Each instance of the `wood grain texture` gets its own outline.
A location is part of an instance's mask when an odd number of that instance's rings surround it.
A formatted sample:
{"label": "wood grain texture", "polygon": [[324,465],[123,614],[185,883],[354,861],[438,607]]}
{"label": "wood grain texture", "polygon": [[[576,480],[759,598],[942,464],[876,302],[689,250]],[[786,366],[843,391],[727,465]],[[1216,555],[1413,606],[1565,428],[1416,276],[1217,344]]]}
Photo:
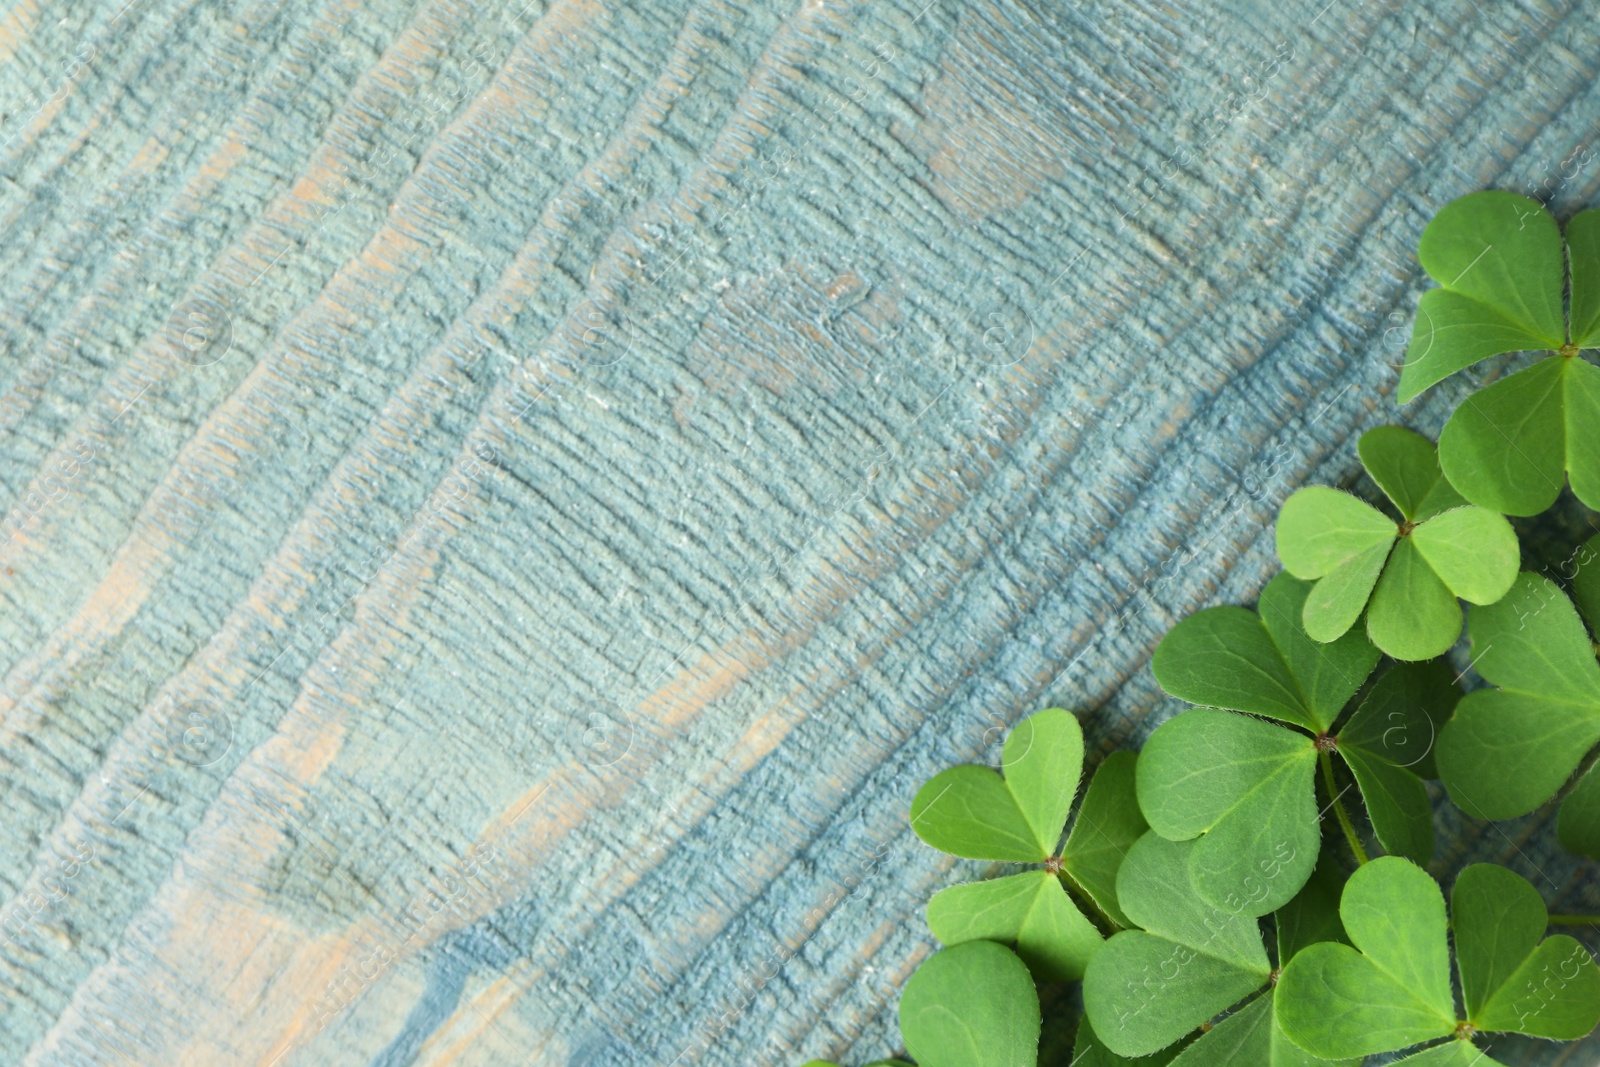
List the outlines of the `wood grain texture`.
{"label": "wood grain texture", "polygon": [[[1094,756],[1138,741],[1176,708],[1153,687],[1146,661],[1165,628],[1202,605],[1250,601],[1274,568],[1270,521],[1286,492],[1309,481],[1351,482],[1357,432],[1394,419],[1395,367],[1419,291],[1415,237],[1441,203],[1484,185],[1536,192],[1564,215],[1600,198],[1600,4],[1431,0],[1414,3],[804,3],[395,0],[107,0],[51,8],[20,1],[0,21],[0,670],[0,1062],[21,1064],[488,1065],[784,1064],[823,1054],[860,1062],[895,1049],[894,990],[933,946],[920,913],[929,894],[963,874],[910,837],[904,814],[915,785],[950,762],[994,759],[1003,726],[1048,704],[1081,710]],[[1558,852],[1549,818],[1491,826],[1446,810],[1436,874],[1484,857],[1528,875],[1559,912],[1600,908],[1594,869]],[[1503,1042],[1505,1063],[1588,1063],[1600,1051]],[[1434,431],[1470,383],[1445,386],[1403,416]]]}

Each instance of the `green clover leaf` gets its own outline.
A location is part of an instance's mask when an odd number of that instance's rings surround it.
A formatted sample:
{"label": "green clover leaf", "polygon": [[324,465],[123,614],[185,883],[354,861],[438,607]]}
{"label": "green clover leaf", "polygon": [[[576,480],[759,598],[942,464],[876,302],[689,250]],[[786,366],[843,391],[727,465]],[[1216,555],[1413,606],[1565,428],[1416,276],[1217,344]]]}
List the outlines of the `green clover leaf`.
{"label": "green clover leaf", "polygon": [[1471,502],[1508,515],[1533,515],[1548,509],[1559,496],[1564,480],[1570,479],[1575,496],[1592,508],[1600,508],[1600,437],[1592,429],[1600,423],[1600,368],[1574,354],[1551,357],[1482,389],[1465,399],[1440,433],[1440,461],[1449,479]]}
{"label": "green clover leaf", "polygon": [[1194,889],[1209,905],[1259,916],[1282,906],[1300,890],[1315,864],[1320,838],[1315,790],[1318,750],[1311,737],[1257,719],[1215,709],[1192,709],[1164,722],[1147,740],[1138,768],[1138,801],[1153,832],[1172,842],[1194,842],[1190,856]]}
{"label": "green clover leaf", "polygon": [[[1600,211],[1584,211],[1568,222],[1564,256],[1562,237],[1552,217],[1537,201],[1501,191],[1482,191],[1447,204],[1427,227],[1419,244],[1419,261],[1440,287],[1422,295],[1397,396],[1405,403],[1433,384],[1491,355],[1524,350],[1556,350],[1559,354],[1477,392],[1458,408],[1440,436],[1439,458],[1447,477],[1468,501],[1505,514],[1532,515],[1551,506],[1568,476],[1578,497],[1591,507],[1600,507],[1600,437],[1586,430],[1600,420],[1600,370],[1579,356],[1579,350],[1600,347]],[[1563,281],[1570,273],[1571,323],[1562,312]]]}
{"label": "green clover leaf", "polygon": [[1359,632],[1347,633],[1324,645],[1309,638],[1301,621],[1310,585],[1285,574],[1271,579],[1260,595],[1257,613],[1233,605],[1205,609],[1180,622],[1156,648],[1151,670],[1165,691],[1190,703],[1245,712],[1300,726],[1314,733],[1326,732],[1378,662],[1380,652]]}
{"label": "green clover leaf", "polygon": [[[1472,611],[1469,628],[1477,672],[1496,688],[1478,690],[1461,699],[1453,718],[1441,729],[1437,757],[1441,778],[1452,799],[1470,816],[1498,820],[1524,815],[1551,799],[1600,739],[1600,669],[1589,634],[1569,598],[1549,579],[1524,573],[1500,603]],[[1592,770],[1569,797],[1570,814],[1563,804],[1563,843],[1597,859],[1596,786]]]}
{"label": "green clover leaf", "polygon": [[1004,777],[989,768],[967,765],[946,769],[924,784],[913,799],[910,816],[912,828],[922,840],[940,850],[963,858],[1042,863],[1052,856],[1065,826],[1081,773],[1083,754],[1082,727],[1070,712],[1053,707],[1023,720],[1009,735],[1002,751]]}
{"label": "green clover leaf", "polygon": [[1479,864],[1466,867],[1456,879],[1451,898],[1457,965],[1468,1020],[1478,1031],[1513,1032],[1566,1041],[1586,1035],[1600,1020],[1600,977],[1586,948],[1566,934],[1542,938],[1550,918],[1541,897],[1527,881],[1507,869],[1491,864]]}
{"label": "green clover leaf", "polygon": [[1399,524],[1352,495],[1322,485],[1301,489],[1288,498],[1280,511],[1276,531],[1277,552],[1286,569],[1296,577],[1317,582],[1304,602],[1303,620],[1306,633],[1319,642],[1332,642],[1347,633],[1365,610],[1367,635],[1375,646],[1398,660],[1427,660],[1446,652],[1460,635],[1462,619],[1457,597],[1479,604],[1492,603],[1504,595],[1516,575],[1520,553],[1514,532],[1502,515],[1460,502],[1441,474],[1433,448],[1423,437],[1397,427],[1380,427],[1363,436],[1359,445],[1363,464],[1403,517]]}
{"label": "green clover leaf", "polygon": [[[1449,715],[1457,694],[1448,668],[1438,663],[1396,665],[1378,681],[1337,733],[1331,732],[1338,715],[1375,667],[1379,653],[1360,633],[1347,633],[1325,646],[1310,639],[1300,624],[1309,586],[1288,575],[1278,575],[1261,594],[1259,615],[1233,606],[1206,609],[1177,624],[1158,647],[1152,665],[1159,683],[1174,696],[1228,710],[1194,709],[1159,725],[1148,740],[1138,765],[1138,797],[1151,829],[1170,840],[1195,840],[1193,879],[1202,898],[1216,907],[1241,907],[1256,915],[1276,910],[1301,891],[1316,861],[1320,836],[1315,778],[1319,758],[1331,782],[1333,753],[1349,766],[1383,847],[1425,863],[1432,855],[1431,805],[1419,776],[1435,774],[1430,756],[1438,724]],[[1233,711],[1269,716],[1299,729],[1280,727]]]}
{"label": "green clover leaf", "polygon": [[1081,978],[1088,959],[1102,946],[1102,933],[1068,896],[1068,884],[1116,926],[1129,924],[1116,902],[1116,875],[1125,851],[1147,829],[1134,792],[1136,757],[1132,752],[1112,753],[1095,773],[1059,857],[1054,854],[1080,778],[1083,750],[1081,729],[1074,715],[1061,709],[1048,709],[1024,720],[1009,736],[1002,755],[1005,778],[985,767],[965,766],[948,769],[924,784],[913,801],[910,820],[916,834],[935,848],[967,858],[1043,862],[1048,869],[948,887],[934,896],[926,910],[930,929],[941,942],[951,946],[978,939],[1009,942],[1041,981],[1071,981]]}
{"label": "green clover leaf", "polygon": [[1465,1028],[1458,1022],[1450,980],[1449,935],[1443,896],[1432,879],[1416,865],[1400,857],[1381,857],[1357,869],[1345,886],[1339,911],[1351,945],[1325,941],[1302,950],[1285,967],[1278,982],[1276,1012],[1281,1029],[1301,1048],[1326,1058],[1357,1057],[1390,1051],[1471,1031],[1508,1031],[1568,1040],[1587,1034],[1600,1019],[1600,978],[1586,949],[1565,934],[1539,940],[1549,920],[1538,894],[1514,873],[1489,865],[1475,865],[1462,872],[1452,893],[1458,972],[1467,1007]]}
{"label": "green clover leaf", "polygon": [[1107,756],[1093,776],[1062,850],[1062,872],[1118,927],[1132,925],[1119,906],[1116,887],[1117,876],[1128,849],[1149,829],[1139,807],[1136,792],[1137,755],[1128,751],[1117,751]]}
{"label": "green clover leaf", "polygon": [[1081,978],[1088,961],[1102,945],[1102,935],[1068,897],[1058,877],[1048,870],[1038,870],[992,880],[966,883],[949,887],[934,895],[927,906],[927,919],[931,932],[945,945],[952,946],[979,939],[1011,943],[1035,976],[1042,980],[1073,981]]}
{"label": "green clover leaf", "polygon": [[1126,1057],[1111,1051],[1095,1034],[1090,1020],[1086,1014],[1081,1018],[1076,1036],[1070,1067],[1166,1067],[1178,1053],[1181,1046],[1172,1046],[1146,1056]]}
{"label": "green clover leaf", "polygon": [[1460,697],[1451,668],[1441,660],[1424,663],[1396,665],[1382,676],[1334,737],[1335,752],[1350,769],[1378,840],[1388,854],[1404,856],[1420,864],[1430,861],[1433,850],[1432,806],[1422,779],[1437,777],[1434,758],[1435,740]]}
{"label": "green clover leaf", "polygon": [[1270,989],[1218,1023],[1171,1061],[1171,1067],[1214,1067],[1219,1064],[1247,1064],[1253,1067],[1324,1067],[1333,1063],[1343,1067],[1358,1067],[1360,1059],[1327,1060],[1308,1053],[1289,1040],[1278,1024],[1274,1007],[1277,990]]}
{"label": "green clover leaf", "polygon": [[[1600,860],[1600,768],[1600,762],[1596,762],[1581,777],[1562,802],[1557,823],[1558,838],[1568,851]],[[1580,614],[1588,624],[1591,634],[1600,633],[1600,536],[1596,536],[1576,550],[1571,558],[1572,597]]]}
{"label": "green clover leaf", "polygon": [[922,1067],[1032,1067],[1037,1061],[1041,1021],[1039,1002],[1028,967],[1011,951],[994,942],[978,940],[947,948],[933,955],[919,967],[904,987],[899,1010],[900,1026],[907,1052]]}
{"label": "green clover leaf", "polygon": [[1212,1067],[1217,1064],[1247,1064],[1253,1067],[1325,1067],[1331,1063],[1342,1067],[1357,1067],[1358,1060],[1330,1061],[1315,1057],[1294,1045],[1278,1027],[1273,1010],[1274,992],[1269,989],[1190,1042],[1177,1044],[1147,1056],[1124,1057],[1108,1049],[1096,1036],[1086,1017],[1081,1024],[1070,1067]]}
{"label": "green clover leaf", "polygon": [[[1133,846],[1118,878],[1124,906],[1141,929],[1114,934],[1091,965],[1084,983],[1085,1018],[1079,1037],[1078,1054],[1093,1049],[1089,1064],[1160,1064],[1176,1053],[1175,1065],[1235,1062],[1224,1054],[1235,1047],[1264,1055],[1259,1061],[1246,1054],[1240,1062],[1303,1066],[1326,1062],[1291,1050],[1275,1023],[1259,1032],[1245,1008],[1195,1037],[1194,1032],[1223,1010],[1267,986],[1271,976],[1257,921],[1241,912],[1209,907],[1195,895],[1190,872],[1192,844],[1168,842],[1151,832]],[[1321,862],[1303,892],[1276,914],[1280,963],[1315,942],[1344,939],[1337,908],[1342,879],[1332,861]],[[1273,994],[1252,1001],[1257,1011]]]}
{"label": "green clover leaf", "polygon": [[1477,1049],[1469,1040],[1463,1038],[1451,1040],[1394,1062],[1393,1067],[1506,1067],[1499,1062],[1488,1057],[1486,1053]]}
{"label": "green clover leaf", "polygon": [[1402,427],[1390,425],[1375,428],[1365,433],[1358,442],[1358,454],[1365,470],[1408,522],[1420,522],[1468,503],[1442,474],[1434,445],[1421,435]]}
{"label": "green clover leaf", "polygon": [[1554,220],[1538,201],[1506,192],[1490,190],[1469,194],[1446,205],[1427,226],[1419,242],[1418,257],[1423,269],[1441,286],[1422,295],[1399,386],[1398,401],[1408,402],[1431,385],[1489,356],[1517,350],[1557,349],[1568,339],[1562,306],[1563,269],[1561,236]]}
{"label": "green clover leaf", "polygon": [[1272,971],[1256,920],[1240,911],[1229,912],[1203,904],[1195,892],[1190,872],[1193,843],[1169,841],[1152,832],[1131,846],[1118,876],[1118,896],[1124,911],[1140,930],[1125,930],[1112,936],[1089,963],[1083,982],[1084,1007],[1105,1047],[1123,1057],[1141,1057],[1165,1048],[1265,984]]}

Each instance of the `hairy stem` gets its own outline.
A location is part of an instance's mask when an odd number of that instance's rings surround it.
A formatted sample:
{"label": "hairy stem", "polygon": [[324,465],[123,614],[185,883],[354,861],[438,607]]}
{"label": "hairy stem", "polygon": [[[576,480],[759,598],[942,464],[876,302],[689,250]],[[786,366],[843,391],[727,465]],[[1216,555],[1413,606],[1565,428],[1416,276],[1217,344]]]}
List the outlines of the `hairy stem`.
{"label": "hairy stem", "polygon": [[1559,925],[1570,926],[1600,926],[1600,915],[1583,915],[1562,914],[1558,915],[1549,915],[1548,920],[1549,925],[1555,926]]}
{"label": "hairy stem", "polygon": [[1330,752],[1321,749],[1318,755],[1326,786],[1339,823],[1359,865],[1364,865],[1369,859],[1361,843],[1354,826],[1342,802],[1340,793],[1337,787]]}

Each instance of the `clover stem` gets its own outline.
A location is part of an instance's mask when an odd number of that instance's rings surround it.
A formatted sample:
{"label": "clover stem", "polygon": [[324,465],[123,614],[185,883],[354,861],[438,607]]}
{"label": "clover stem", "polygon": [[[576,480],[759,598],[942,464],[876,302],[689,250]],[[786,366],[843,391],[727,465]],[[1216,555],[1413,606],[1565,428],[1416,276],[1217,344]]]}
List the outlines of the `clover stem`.
{"label": "clover stem", "polygon": [[1337,789],[1330,752],[1325,749],[1319,749],[1318,755],[1324,778],[1338,821],[1359,865],[1364,865],[1369,859],[1341,800],[1341,794]]}
{"label": "clover stem", "polygon": [[1584,926],[1600,926],[1600,915],[1577,915],[1564,914],[1560,915],[1549,915],[1548,920],[1549,925]]}

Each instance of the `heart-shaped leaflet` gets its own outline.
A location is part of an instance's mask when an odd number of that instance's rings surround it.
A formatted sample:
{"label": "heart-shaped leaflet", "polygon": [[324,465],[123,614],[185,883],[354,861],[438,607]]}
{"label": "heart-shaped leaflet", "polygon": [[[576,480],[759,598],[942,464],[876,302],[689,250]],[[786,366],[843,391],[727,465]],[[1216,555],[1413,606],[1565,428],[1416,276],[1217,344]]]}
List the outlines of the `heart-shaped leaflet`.
{"label": "heart-shaped leaflet", "polygon": [[1059,859],[1053,854],[1070,810],[1082,766],[1082,735],[1076,718],[1062,709],[1047,709],[1021,722],[1008,738],[1002,754],[1004,777],[985,767],[963,766],[942,771],[920,789],[910,810],[913,829],[925,842],[952,854],[975,859],[1050,862],[1054,870],[1041,870],[949,887],[934,896],[927,909],[930,928],[946,946],[981,939],[1010,942],[1040,980],[1077,980],[1102,942],[1102,934],[1067,895],[1063,881],[1070,884],[1114,925],[1128,924],[1116,902],[1115,877],[1124,852],[1146,829],[1134,792],[1136,755],[1125,752],[1110,755],[1095,774]]}
{"label": "heart-shaped leaflet", "polygon": [[[1422,295],[1400,382],[1397,399],[1406,403],[1429,386],[1491,355],[1526,350],[1558,351],[1556,355],[1477,392],[1457,409],[1440,436],[1440,461],[1451,482],[1469,501],[1505,514],[1533,515],[1551,506],[1568,476],[1577,496],[1592,508],[1600,508],[1600,436],[1585,429],[1600,423],[1600,370],[1579,355],[1580,350],[1600,347],[1600,211],[1582,211],[1567,224],[1565,244],[1553,218],[1538,201],[1492,189],[1470,194],[1445,206],[1424,231],[1418,248],[1419,262],[1440,287]],[[1570,267],[1570,322],[1563,312],[1564,267]]]}
{"label": "heart-shaped leaflet", "polygon": [[1118,875],[1118,893],[1124,912],[1142,929],[1117,932],[1090,962],[1082,984],[1085,1009],[1105,1047],[1122,1056],[1141,1057],[1169,1046],[1266,983],[1272,971],[1255,917],[1239,911],[1229,912],[1205,905],[1197,896],[1190,877],[1192,842],[1171,842],[1151,832],[1132,845]]}
{"label": "heart-shaped leaflet", "polygon": [[[1538,575],[1522,574],[1508,596],[1493,606],[1473,609],[1469,626],[1477,672],[1497,688],[1478,690],[1462,698],[1451,721],[1441,730],[1437,757],[1441,778],[1453,799],[1469,816],[1503,820],[1523,815],[1551,799],[1600,740],[1600,669],[1590,637],[1571,601],[1552,581]],[[1589,771],[1563,805],[1561,834],[1564,844],[1586,853],[1600,835],[1597,822],[1595,772]]]}
{"label": "heart-shaped leaflet", "polygon": [[[1388,1052],[1466,1032],[1458,1023],[1449,974],[1449,932],[1443,898],[1436,883],[1414,864],[1399,857],[1381,857],[1359,868],[1346,884],[1339,911],[1351,945],[1326,942],[1306,948],[1286,964],[1277,987],[1277,1017],[1284,1032],[1304,1050],[1328,1058],[1355,1057]],[[1477,865],[1462,871],[1453,892],[1458,973],[1467,1004],[1466,1022],[1477,1031],[1513,1031],[1547,1038],[1574,1039],[1588,1033],[1600,1019],[1600,978],[1586,949],[1565,934],[1539,940],[1548,922],[1544,906],[1534,889],[1513,873],[1491,865]]]}
{"label": "heart-shaped leaflet", "polygon": [[1364,435],[1359,446],[1363,464],[1403,517],[1399,524],[1357,497],[1325,486],[1306,487],[1291,495],[1281,508],[1276,527],[1276,550],[1286,569],[1296,577],[1316,582],[1302,609],[1305,632],[1317,641],[1330,642],[1345,634],[1365,612],[1367,635],[1378,648],[1399,660],[1420,661],[1444,654],[1459,637],[1462,621],[1458,597],[1476,604],[1491,604],[1503,596],[1516,576],[1520,553],[1514,532],[1502,515],[1461,502],[1441,476],[1432,445],[1420,436],[1397,427],[1381,427]]}
{"label": "heart-shaped leaflet", "polygon": [[991,941],[974,941],[942,950],[925,961],[905,984],[899,1008],[900,1027],[907,1051],[921,1067],[1032,1067],[1036,1063],[1041,1025],[1040,1006],[1028,968],[1013,952]]}

